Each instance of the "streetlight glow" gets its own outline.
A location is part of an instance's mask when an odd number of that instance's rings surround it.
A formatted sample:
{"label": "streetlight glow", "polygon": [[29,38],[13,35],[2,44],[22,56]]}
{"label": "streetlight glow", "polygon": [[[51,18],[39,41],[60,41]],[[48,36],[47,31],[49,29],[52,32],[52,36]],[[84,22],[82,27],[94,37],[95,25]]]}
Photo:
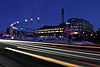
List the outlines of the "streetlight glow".
{"label": "streetlight glow", "polygon": [[31,21],[33,21],[33,18],[31,18]]}
{"label": "streetlight glow", "polygon": [[29,20],[25,19],[25,23],[26,22]]}
{"label": "streetlight glow", "polygon": [[71,24],[67,22],[66,22],[66,24]]}
{"label": "streetlight glow", "polygon": [[16,22],[19,23],[19,21]]}
{"label": "streetlight glow", "polygon": [[41,18],[38,17],[37,19],[39,20]]}
{"label": "streetlight glow", "polygon": [[22,27],[21,30],[23,29]]}

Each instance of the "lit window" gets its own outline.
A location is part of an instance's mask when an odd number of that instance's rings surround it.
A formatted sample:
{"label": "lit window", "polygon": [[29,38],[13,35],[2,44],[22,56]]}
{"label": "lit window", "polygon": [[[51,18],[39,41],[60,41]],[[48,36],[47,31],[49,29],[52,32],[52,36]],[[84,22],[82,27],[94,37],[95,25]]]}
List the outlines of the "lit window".
{"label": "lit window", "polygon": [[59,36],[60,38],[62,37],[60,36]]}
{"label": "lit window", "polygon": [[93,36],[93,34],[90,35]]}
{"label": "lit window", "polygon": [[53,33],[55,31],[50,31]]}
{"label": "lit window", "polygon": [[62,28],[59,29],[62,30]]}
{"label": "lit window", "polygon": [[64,31],[59,31],[62,32]]}
{"label": "lit window", "polygon": [[42,31],[41,33],[43,33]]}
{"label": "lit window", "polygon": [[54,32],[58,32],[60,31],[56,31]]}

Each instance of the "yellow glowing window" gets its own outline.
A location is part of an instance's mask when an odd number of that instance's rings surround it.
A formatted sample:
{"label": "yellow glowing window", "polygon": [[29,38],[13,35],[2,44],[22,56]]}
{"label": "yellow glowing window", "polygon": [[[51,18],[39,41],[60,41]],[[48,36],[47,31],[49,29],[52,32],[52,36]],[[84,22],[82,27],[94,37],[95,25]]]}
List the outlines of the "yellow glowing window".
{"label": "yellow glowing window", "polygon": [[79,34],[79,32],[74,32],[71,34]]}

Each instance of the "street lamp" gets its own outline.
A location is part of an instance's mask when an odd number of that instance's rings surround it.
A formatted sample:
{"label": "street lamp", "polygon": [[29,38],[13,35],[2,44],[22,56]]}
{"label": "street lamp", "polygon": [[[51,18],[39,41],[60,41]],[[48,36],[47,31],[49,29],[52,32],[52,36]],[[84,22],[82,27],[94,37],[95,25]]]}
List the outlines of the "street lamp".
{"label": "street lamp", "polygon": [[68,27],[67,26],[68,32],[67,30],[68,40],[69,45],[71,42],[71,30],[70,23],[66,22],[66,24]]}

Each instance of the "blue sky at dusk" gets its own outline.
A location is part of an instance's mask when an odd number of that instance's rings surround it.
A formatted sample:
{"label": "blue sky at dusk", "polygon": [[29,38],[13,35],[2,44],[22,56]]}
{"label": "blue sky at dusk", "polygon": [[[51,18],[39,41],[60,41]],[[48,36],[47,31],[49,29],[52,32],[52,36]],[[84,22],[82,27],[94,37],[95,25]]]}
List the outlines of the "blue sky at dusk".
{"label": "blue sky at dusk", "polygon": [[[33,19],[39,16],[40,18],[39,23],[38,21],[37,26],[48,25],[58,25],[61,21],[61,17],[60,12],[61,14],[61,8],[64,8],[65,10],[65,21],[66,21],[70,18],[74,18],[72,17],[78,18],[82,18],[87,20],[92,24],[94,25],[95,30],[99,28],[100,28],[100,0],[0,0],[0,32],[4,32],[9,25],[15,21],[20,20],[24,20],[26,18],[33,18]],[[33,28],[36,28],[36,26],[33,26]]]}

